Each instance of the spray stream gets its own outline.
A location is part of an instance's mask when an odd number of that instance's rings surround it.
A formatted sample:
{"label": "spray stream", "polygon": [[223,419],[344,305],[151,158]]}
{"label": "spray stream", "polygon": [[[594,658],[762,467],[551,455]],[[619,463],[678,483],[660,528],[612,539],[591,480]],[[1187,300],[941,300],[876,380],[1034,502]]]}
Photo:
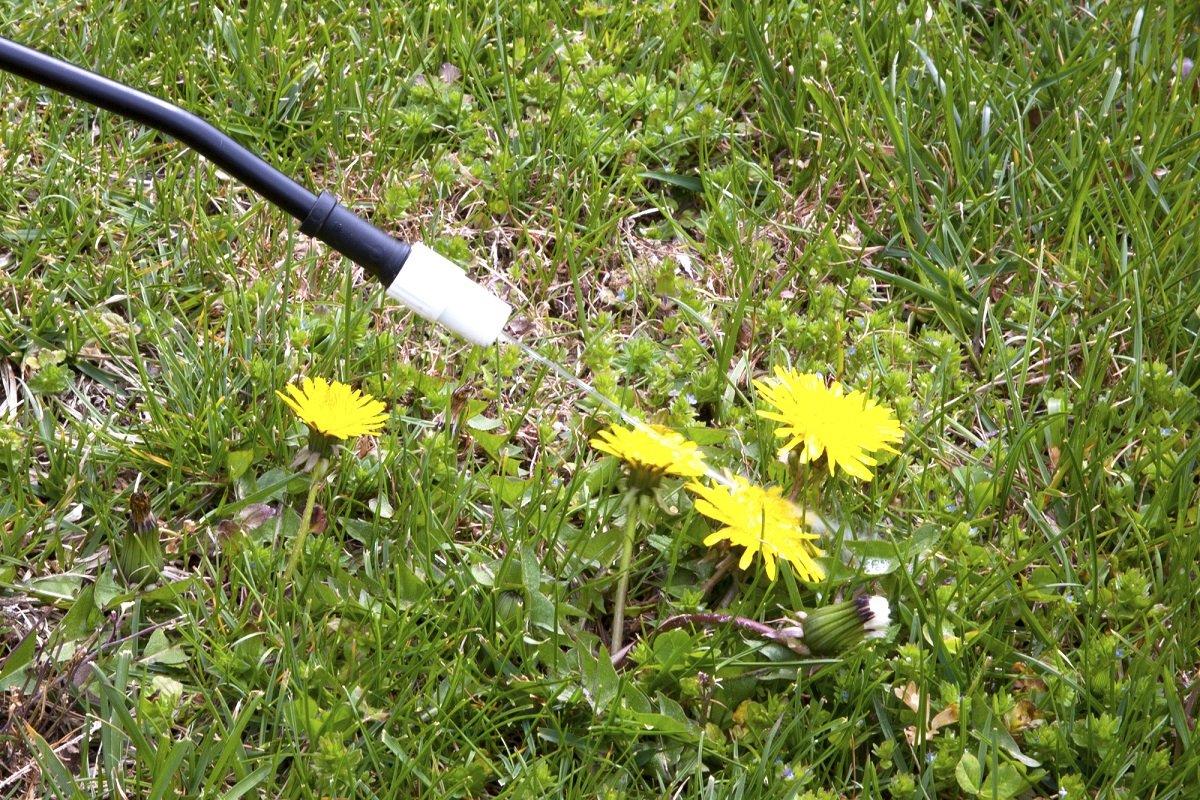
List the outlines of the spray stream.
{"label": "spray stream", "polygon": [[[544,366],[578,390],[615,414],[626,424],[632,427],[638,427],[646,425],[645,421],[627,410],[569,371],[564,367],[526,344],[502,332],[497,339],[498,343],[514,346],[530,359]],[[728,477],[710,468],[706,468],[706,477],[716,483],[727,486],[733,485]]]}

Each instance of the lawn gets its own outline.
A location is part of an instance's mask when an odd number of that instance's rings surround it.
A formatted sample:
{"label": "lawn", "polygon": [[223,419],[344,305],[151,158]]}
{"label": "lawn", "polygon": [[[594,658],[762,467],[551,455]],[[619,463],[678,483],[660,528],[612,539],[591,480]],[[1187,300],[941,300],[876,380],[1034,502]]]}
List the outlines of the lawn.
{"label": "lawn", "polygon": [[[650,502],[628,502],[626,468],[588,442],[617,420],[608,406],[514,346],[472,347],[407,312],[281,213],[171,139],[0,73],[0,797],[1023,798],[1197,798],[1200,764],[1194,729],[1200,692],[1200,71],[1200,15],[1190,3],[599,0],[166,3],[147,0],[27,0],[0,6],[0,33],[176,102],[205,117],[308,186],[328,190],[396,236],[437,246],[515,306],[508,332],[639,417],[678,430],[715,468],[779,489],[819,520],[820,580],[781,560],[772,581],[761,558],[733,564],[685,478],[664,477]],[[776,458],[781,439],[760,412],[775,368],[822,375],[894,409],[904,437],[865,480]],[[385,403],[383,430],[338,448],[316,492],[311,535],[299,537],[312,474],[295,462],[309,435],[277,391],[306,377],[343,381]],[[732,623],[658,628],[676,614],[727,614],[765,625],[866,594],[891,601],[887,636],[810,656]],[[166,552],[147,581],[130,580],[147,527]],[[616,600],[625,595],[625,658],[611,661]],[[626,531],[635,534],[621,593]]]}

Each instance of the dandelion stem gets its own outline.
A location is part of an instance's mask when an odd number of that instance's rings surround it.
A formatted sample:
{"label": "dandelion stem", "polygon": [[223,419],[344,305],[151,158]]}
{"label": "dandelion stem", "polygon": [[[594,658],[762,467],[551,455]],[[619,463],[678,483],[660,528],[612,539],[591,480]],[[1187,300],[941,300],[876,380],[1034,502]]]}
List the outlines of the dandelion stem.
{"label": "dandelion stem", "polygon": [[636,527],[639,519],[641,505],[635,492],[629,498],[619,570],[619,579],[616,592],[610,652],[617,652],[622,644],[624,629],[624,619],[631,562],[634,547]]}
{"label": "dandelion stem", "polygon": [[283,577],[282,584],[285,588],[289,585],[304,549],[305,542],[310,531],[317,490],[322,485],[330,463],[327,458],[320,458],[312,471],[310,485],[298,532],[289,557]]}
{"label": "dandelion stem", "polygon": [[[769,625],[745,617],[729,614],[711,613],[689,613],[676,615],[668,618],[661,623],[647,635],[646,639],[671,630],[684,627],[695,627],[714,628],[720,626],[730,626],[762,639],[783,645],[801,655],[810,655],[803,643],[782,633]],[[614,667],[622,666],[636,642],[624,648],[614,648],[610,657]]]}

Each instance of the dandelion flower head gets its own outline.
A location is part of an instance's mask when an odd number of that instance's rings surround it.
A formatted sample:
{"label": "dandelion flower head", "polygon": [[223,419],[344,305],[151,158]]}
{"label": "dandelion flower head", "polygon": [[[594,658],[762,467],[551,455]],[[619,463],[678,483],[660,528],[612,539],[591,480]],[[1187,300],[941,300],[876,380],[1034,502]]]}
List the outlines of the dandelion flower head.
{"label": "dandelion flower head", "polygon": [[329,382],[322,378],[304,378],[299,385],[288,384],[286,393],[277,391],[279,396],[311,430],[323,436],[339,439],[345,439],[377,433],[382,429],[387,418],[385,404],[369,395],[337,381]]}
{"label": "dandelion flower head", "polygon": [[632,483],[640,488],[652,488],[666,474],[684,477],[698,477],[706,473],[707,468],[703,455],[698,446],[677,432],[663,426],[644,424],[637,424],[630,428],[614,425],[598,433],[590,442],[595,449],[623,460],[627,465]]}
{"label": "dandelion flower head", "polygon": [[773,379],[754,381],[757,392],[772,409],[757,411],[760,416],[778,423],[776,435],[787,440],[780,453],[795,451],[801,463],[813,462],[824,454],[831,476],[839,465],[846,473],[865,481],[871,481],[877,461],[871,454],[883,451],[893,453],[898,452],[893,445],[903,440],[903,433],[893,410],[869,397],[859,389],[847,393],[838,381],[827,387],[821,375],[800,373],[790,369],[776,368]]}
{"label": "dandelion flower head", "polygon": [[695,506],[697,511],[724,526],[705,538],[704,543],[709,546],[723,540],[745,549],[738,564],[741,569],[747,568],[756,553],[761,553],[768,578],[773,581],[777,573],[776,558],[789,562],[804,581],[818,581],[824,577],[824,570],[815,559],[824,553],[813,542],[818,536],[805,529],[803,516],[799,509],[783,497],[778,487],[764,489],[738,476],[729,476],[728,485],[691,482],[685,487],[696,495]]}

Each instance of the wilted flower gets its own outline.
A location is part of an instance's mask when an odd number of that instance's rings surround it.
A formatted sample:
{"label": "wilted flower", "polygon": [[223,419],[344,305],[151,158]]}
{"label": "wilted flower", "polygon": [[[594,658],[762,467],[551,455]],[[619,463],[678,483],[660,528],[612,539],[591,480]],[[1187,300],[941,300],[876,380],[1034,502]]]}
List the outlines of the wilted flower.
{"label": "wilted flower", "polygon": [[148,583],[160,575],[164,564],[164,553],[159,534],[158,522],[152,512],[150,498],[145,492],[135,491],[130,497],[128,530],[122,535],[115,537],[110,545],[110,554],[123,580],[131,586],[140,586]]}

